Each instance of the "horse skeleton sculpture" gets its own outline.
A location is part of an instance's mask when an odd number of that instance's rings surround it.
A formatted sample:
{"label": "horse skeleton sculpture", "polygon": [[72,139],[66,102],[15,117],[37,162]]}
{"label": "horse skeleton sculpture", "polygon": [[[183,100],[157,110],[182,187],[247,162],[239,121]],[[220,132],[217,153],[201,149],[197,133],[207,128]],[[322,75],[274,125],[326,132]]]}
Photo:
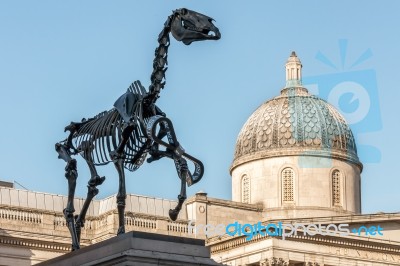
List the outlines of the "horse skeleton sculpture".
{"label": "horse skeleton sculpture", "polygon": [[[210,40],[218,40],[221,36],[217,27],[213,25],[211,18],[196,12],[183,8],[174,11],[168,18],[158,38],[159,45],[155,52],[155,58],[153,62],[153,71],[151,75],[151,84],[148,91],[137,80],[129,87],[127,92],[116,101],[113,109],[99,114],[93,118],[84,119],[80,122],[73,122],[64,129],[70,132],[68,137],[54,146],[60,157],[66,162],[65,175],[68,181],[68,202],[64,214],[72,239],[72,250],[80,249],[80,241],[81,229],[84,225],[87,210],[94,196],[98,194],[97,186],[102,184],[106,178],[97,175],[96,166],[103,165],[113,161],[119,175],[119,189],[116,197],[119,222],[119,228],[117,234],[125,233],[124,217],[126,193],[124,168],[134,172],[140,167],[149,153],[151,157],[147,159],[149,163],[164,157],[174,160],[178,175],[181,180],[181,189],[175,209],[169,210],[169,217],[175,221],[186,197],[186,184],[189,186],[200,181],[204,170],[200,161],[186,153],[177,140],[171,122],[166,116],[155,104],[161,90],[165,84],[165,73],[167,69],[167,54],[170,43],[169,38],[169,32],[176,39],[188,45],[195,41]],[[91,177],[88,183],[87,197],[79,214],[74,216],[75,209],[73,204],[77,175],[77,167],[76,160],[71,157],[78,154],[82,155],[89,166]],[[194,164],[194,170],[191,174],[187,164],[188,159]],[[167,137],[168,142],[163,141],[163,137]],[[160,150],[160,145],[164,147]]]}

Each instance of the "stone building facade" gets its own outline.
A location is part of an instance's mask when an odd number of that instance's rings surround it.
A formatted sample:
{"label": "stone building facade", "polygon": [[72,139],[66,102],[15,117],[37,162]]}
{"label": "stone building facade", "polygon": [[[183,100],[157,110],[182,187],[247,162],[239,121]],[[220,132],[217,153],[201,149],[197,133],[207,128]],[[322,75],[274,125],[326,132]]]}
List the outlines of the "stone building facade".
{"label": "stone building facade", "polygon": [[[308,93],[301,83],[302,65],[294,51],[285,65],[286,83],[279,96],[265,102],[252,114],[239,133],[233,162],[230,171],[232,178],[232,200],[225,200],[208,197],[206,193],[200,192],[188,199],[176,222],[168,220],[168,210],[176,205],[175,201],[128,194],[126,210],[126,229],[205,239],[214,260],[231,266],[248,265],[284,265],[288,266],[311,265],[331,266],[342,265],[400,265],[400,213],[361,214],[361,174],[363,166],[359,160],[353,135],[342,115],[332,106],[323,100]],[[11,187],[0,187],[0,265],[31,265],[70,251],[70,237],[62,212],[67,200],[64,196],[15,189]],[[113,237],[117,229],[118,220],[115,196],[92,202],[82,235],[82,247]],[[77,212],[82,207],[83,199],[74,199]]]}

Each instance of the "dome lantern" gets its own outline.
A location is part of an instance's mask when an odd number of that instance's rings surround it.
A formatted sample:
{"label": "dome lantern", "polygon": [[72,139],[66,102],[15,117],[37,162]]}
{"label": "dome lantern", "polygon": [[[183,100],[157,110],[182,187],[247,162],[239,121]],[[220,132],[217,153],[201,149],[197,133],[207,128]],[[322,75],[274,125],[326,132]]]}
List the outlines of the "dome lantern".
{"label": "dome lantern", "polygon": [[295,52],[296,51],[293,51],[287,61],[285,66],[286,68],[286,84],[285,88],[296,87],[301,86],[302,82],[301,83],[302,77],[302,65],[300,61]]}

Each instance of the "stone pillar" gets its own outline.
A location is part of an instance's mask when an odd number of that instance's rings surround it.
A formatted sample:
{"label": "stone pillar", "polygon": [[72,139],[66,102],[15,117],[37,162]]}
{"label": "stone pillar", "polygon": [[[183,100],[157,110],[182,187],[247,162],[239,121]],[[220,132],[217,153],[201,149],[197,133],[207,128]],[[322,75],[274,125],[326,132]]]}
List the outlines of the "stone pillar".
{"label": "stone pillar", "polygon": [[43,212],[42,219],[41,223],[43,228],[50,230],[54,230],[54,224],[55,218],[54,214],[44,213]]}
{"label": "stone pillar", "polygon": [[168,220],[161,219],[157,219],[156,221],[156,225],[157,233],[166,234],[167,236],[168,232]]}
{"label": "stone pillar", "polygon": [[[203,227],[207,225],[207,193],[203,192],[199,192],[194,195],[196,196],[189,199],[186,205],[188,216],[188,220],[194,222],[189,225],[189,226],[200,225],[204,226]],[[193,233],[194,234],[196,238],[202,238],[202,239],[206,238],[205,234],[204,233],[204,229],[200,229],[202,230],[197,230],[197,232],[193,232]],[[189,232],[190,235],[192,232]]]}

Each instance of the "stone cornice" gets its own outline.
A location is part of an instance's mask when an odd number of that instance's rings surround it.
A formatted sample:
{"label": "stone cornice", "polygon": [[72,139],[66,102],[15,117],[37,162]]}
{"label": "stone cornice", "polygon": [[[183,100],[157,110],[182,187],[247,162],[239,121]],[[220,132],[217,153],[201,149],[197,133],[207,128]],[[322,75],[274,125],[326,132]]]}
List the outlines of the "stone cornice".
{"label": "stone cornice", "polygon": [[297,148],[272,149],[260,151],[245,155],[235,158],[229,170],[229,171],[232,176],[232,171],[237,167],[248,162],[278,157],[297,156],[307,156],[334,159],[347,162],[356,165],[362,172],[363,166],[361,162],[360,162],[355,154],[348,153],[341,151],[330,149],[321,149],[303,148],[299,147]]}
{"label": "stone cornice", "polygon": [[[34,249],[50,251],[54,251],[60,253],[65,253],[70,252],[71,248],[71,244],[56,242],[45,241],[39,240],[35,240],[24,238],[11,237],[2,235],[0,235],[0,244],[11,246],[16,246]],[[81,245],[84,246],[86,245]]]}
{"label": "stone cornice", "polygon": [[[326,207],[306,206],[299,206],[294,205],[290,206],[286,206],[271,208],[264,208],[263,211],[266,212],[280,211],[285,210],[285,211],[294,210],[309,210],[328,211],[335,212],[335,214],[340,213],[341,215],[345,215],[346,217],[354,214],[354,212],[344,210],[340,208],[330,207]],[[296,220],[302,218],[298,218],[294,220]],[[289,220],[293,220],[294,219],[287,219]],[[319,219],[318,217],[314,219]]]}
{"label": "stone cornice", "polygon": [[[374,239],[363,237],[348,236],[344,237],[332,236],[306,236],[299,234],[294,236],[288,237],[283,241],[288,241],[305,242],[315,244],[326,245],[340,247],[369,250],[369,251],[390,253],[399,255],[400,251],[400,242],[378,239]],[[211,243],[209,239],[206,244],[211,247],[211,253],[215,254],[254,243],[258,243],[266,240],[273,239],[282,240],[279,237],[265,236],[258,234],[250,240],[246,240],[246,236],[234,237],[226,238],[222,240]]]}
{"label": "stone cornice", "polygon": [[276,219],[266,221],[269,223],[274,223],[280,221],[286,223],[294,222],[299,223],[320,223],[318,224],[333,223],[337,224],[340,223],[366,223],[384,221],[396,221],[400,222],[400,213],[378,213],[374,214],[353,214],[340,216],[318,217],[305,218],[287,219]]}
{"label": "stone cornice", "polygon": [[239,209],[260,212],[264,209],[263,208],[262,204],[250,204],[232,201],[230,200],[226,200],[214,198],[212,198],[205,196],[194,195],[194,196],[188,199],[186,203],[187,204],[198,203],[202,203],[230,208],[234,208]]}
{"label": "stone cornice", "polygon": [[49,211],[47,210],[30,208],[17,206],[10,205],[0,204],[0,209],[5,209],[9,210],[20,211],[29,213],[44,214],[48,214],[52,215],[61,214],[62,216],[62,212]]}

